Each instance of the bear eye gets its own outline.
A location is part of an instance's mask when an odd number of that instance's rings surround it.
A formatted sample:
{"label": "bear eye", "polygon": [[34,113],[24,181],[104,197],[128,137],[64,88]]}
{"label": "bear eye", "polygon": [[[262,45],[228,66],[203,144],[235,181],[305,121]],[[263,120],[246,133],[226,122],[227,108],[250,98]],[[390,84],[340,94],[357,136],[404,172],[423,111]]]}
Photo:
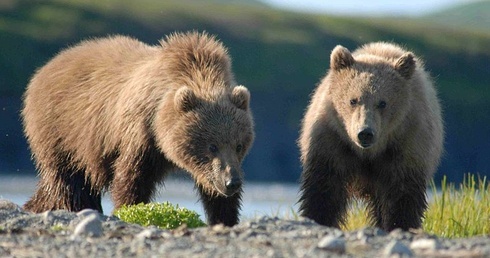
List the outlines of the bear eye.
{"label": "bear eye", "polygon": [[384,109],[386,107],[387,103],[386,102],[382,100],[382,101],[379,102],[377,106],[379,109]]}
{"label": "bear eye", "polygon": [[243,147],[243,145],[239,144],[236,146],[236,152],[239,153],[242,151]]}
{"label": "bear eye", "polygon": [[210,144],[208,148],[211,153],[217,153],[218,151],[218,147],[216,145],[212,144]]}
{"label": "bear eye", "polygon": [[353,106],[357,105],[358,101],[357,99],[351,99],[350,101],[350,105]]}

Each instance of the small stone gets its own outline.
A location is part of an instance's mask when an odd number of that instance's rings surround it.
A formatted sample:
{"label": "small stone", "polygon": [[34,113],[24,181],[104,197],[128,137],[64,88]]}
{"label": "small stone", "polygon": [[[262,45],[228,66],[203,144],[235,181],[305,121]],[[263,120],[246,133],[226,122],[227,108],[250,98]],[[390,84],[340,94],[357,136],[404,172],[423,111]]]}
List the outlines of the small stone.
{"label": "small stone", "polygon": [[338,237],[327,235],[320,240],[317,246],[319,248],[325,250],[341,253],[345,252],[345,239]]}
{"label": "small stone", "polygon": [[156,228],[149,228],[142,231],[136,235],[136,238],[141,240],[150,239],[154,239],[160,237],[162,231]]}
{"label": "small stone", "polygon": [[405,245],[399,241],[395,240],[393,240],[385,247],[384,252],[384,254],[387,256],[395,255],[395,254],[411,256],[413,255],[411,250]]}
{"label": "small stone", "polygon": [[261,216],[259,217],[255,220],[259,223],[267,223],[270,219],[270,217],[265,216]]}
{"label": "small stone", "polygon": [[364,236],[360,237],[362,238],[358,238],[358,239],[361,244],[366,245],[370,242],[369,241],[368,237]]}
{"label": "small stone", "polygon": [[257,234],[254,230],[250,229],[248,229],[244,231],[237,237],[241,240],[239,241],[248,241],[248,239],[256,236]]}
{"label": "small stone", "polygon": [[373,235],[376,236],[386,236],[387,234],[387,232],[379,228],[375,228],[373,231]]}
{"label": "small stone", "polygon": [[99,213],[97,210],[89,209],[84,209],[80,211],[76,214],[76,215],[81,218],[86,217],[88,217],[90,215],[95,214],[98,218],[100,214]]}
{"label": "small stone", "polygon": [[75,228],[74,232],[74,236],[84,235],[87,236],[98,237],[102,235],[103,231],[101,222],[98,214],[90,214],[81,221]]}
{"label": "small stone", "polygon": [[386,232],[381,229],[377,228],[368,227],[362,229],[357,232],[357,238],[360,239],[364,238],[365,237],[382,236],[386,236],[387,234]]}
{"label": "small stone", "polygon": [[389,235],[392,237],[398,237],[402,235],[403,234],[403,230],[399,228],[395,228],[397,229],[392,230]]}
{"label": "small stone", "polygon": [[441,246],[441,244],[435,239],[419,239],[414,241],[413,241],[410,246],[412,249],[425,250],[432,250],[430,251],[438,250]]}
{"label": "small stone", "polygon": [[173,238],[173,236],[171,232],[167,230],[163,231],[162,231],[160,235],[162,238],[167,239]]}
{"label": "small stone", "polygon": [[54,218],[53,213],[53,212],[48,210],[48,211],[43,212],[41,215],[44,221],[44,222],[48,224],[52,222]]}
{"label": "small stone", "polygon": [[335,228],[331,230],[329,234],[333,235],[334,236],[340,238],[338,237],[342,237],[344,236],[344,232],[342,230]]}
{"label": "small stone", "polygon": [[188,235],[190,234],[188,229],[187,224],[182,224],[182,225],[173,230],[172,231],[174,235],[174,236],[178,237],[182,237],[183,236]]}
{"label": "small stone", "polygon": [[222,232],[226,230],[226,226],[225,226],[222,224],[215,224],[217,225],[213,225],[211,229],[212,229],[212,231],[218,232]]}
{"label": "small stone", "polygon": [[0,210],[20,210],[20,207],[16,204],[6,199],[0,199]]}

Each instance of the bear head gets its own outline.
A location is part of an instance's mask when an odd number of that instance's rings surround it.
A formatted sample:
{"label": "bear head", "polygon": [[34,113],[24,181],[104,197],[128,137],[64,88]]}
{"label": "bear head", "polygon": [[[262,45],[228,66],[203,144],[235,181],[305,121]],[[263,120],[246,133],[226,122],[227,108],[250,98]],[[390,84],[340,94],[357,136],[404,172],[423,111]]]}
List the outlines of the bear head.
{"label": "bear head", "polygon": [[408,52],[396,58],[391,59],[375,55],[366,54],[354,55],[347,49],[339,45],[331,52],[330,69],[327,79],[328,92],[335,110],[342,131],[348,138],[356,150],[365,153],[376,153],[385,149],[389,140],[399,128],[398,127],[409,112],[410,106],[411,91],[410,82],[414,74],[416,66],[414,56]]}
{"label": "bear head", "polygon": [[218,95],[217,99],[212,100],[201,98],[189,87],[182,87],[175,92],[174,106],[178,114],[172,131],[168,135],[174,149],[166,153],[175,164],[191,173],[196,181],[196,185],[210,194],[225,196],[231,196],[241,189],[243,175],[241,164],[254,140],[253,121],[249,106],[250,94],[247,88],[243,86],[237,86],[229,91]]}

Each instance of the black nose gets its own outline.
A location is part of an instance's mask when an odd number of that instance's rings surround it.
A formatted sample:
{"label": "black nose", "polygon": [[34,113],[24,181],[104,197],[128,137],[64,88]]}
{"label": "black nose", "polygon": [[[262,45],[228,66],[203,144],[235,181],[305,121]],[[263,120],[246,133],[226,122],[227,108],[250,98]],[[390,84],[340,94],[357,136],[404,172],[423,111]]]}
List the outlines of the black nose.
{"label": "black nose", "polygon": [[365,128],[358,133],[358,138],[360,142],[363,147],[368,147],[373,144],[374,137],[374,133],[372,129],[370,128]]}
{"label": "black nose", "polygon": [[225,185],[228,193],[235,193],[242,185],[242,181],[238,178],[233,177],[227,181],[226,181]]}

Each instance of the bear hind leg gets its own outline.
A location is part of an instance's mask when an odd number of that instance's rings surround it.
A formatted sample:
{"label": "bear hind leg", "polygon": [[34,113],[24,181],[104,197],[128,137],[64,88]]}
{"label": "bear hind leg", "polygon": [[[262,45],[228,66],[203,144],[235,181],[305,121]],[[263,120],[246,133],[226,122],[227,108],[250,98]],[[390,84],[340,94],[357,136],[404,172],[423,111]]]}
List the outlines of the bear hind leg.
{"label": "bear hind leg", "polygon": [[58,169],[44,170],[35,193],[24,205],[24,209],[34,212],[43,212],[49,210],[56,210],[63,209],[71,211],[79,211],[88,208],[103,212],[101,204],[101,193],[98,191],[92,188],[91,184],[86,179],[84,170],[78,170],[72,169],[66,166],[65,164],[57,165]]}

